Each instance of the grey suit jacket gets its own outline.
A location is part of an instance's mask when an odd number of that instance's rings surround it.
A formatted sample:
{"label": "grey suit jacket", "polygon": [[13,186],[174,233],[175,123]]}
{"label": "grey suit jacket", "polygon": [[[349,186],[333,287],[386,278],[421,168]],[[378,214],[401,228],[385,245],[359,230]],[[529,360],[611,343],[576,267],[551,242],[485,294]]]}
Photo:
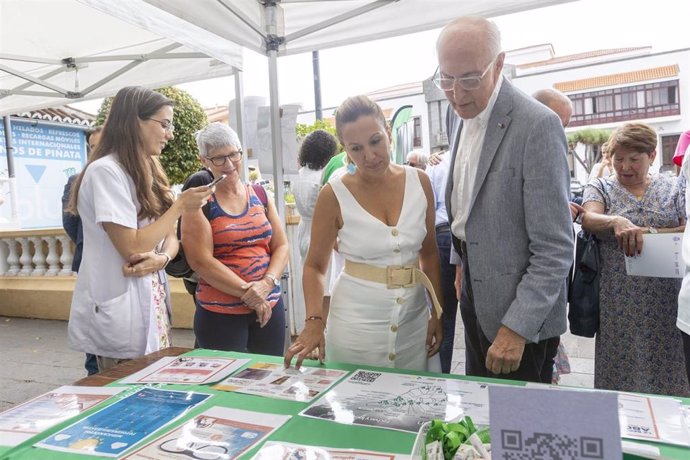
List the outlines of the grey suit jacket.
{"label": "grey suit jacket", "polygon": [[[493,341],[500,326],[505,325],[532,343],[562,334],[566,329],[567,278],[572,261],[573,247],[572,224],[568,205],[570,177],[566,159],[567,143],[560,121],[553,112],[513,86],[508,80],[504,79],[489,120],[480,158],[466,228],[467,256],[477,318],[483,332],[489,340]],[[453,213],[457,210],[451,209],[451,196],[454,186],[453,173],[462,121],[454,112],[449,118],[450,126],[452,160],[446,195],[449,222],[453,222]]]}

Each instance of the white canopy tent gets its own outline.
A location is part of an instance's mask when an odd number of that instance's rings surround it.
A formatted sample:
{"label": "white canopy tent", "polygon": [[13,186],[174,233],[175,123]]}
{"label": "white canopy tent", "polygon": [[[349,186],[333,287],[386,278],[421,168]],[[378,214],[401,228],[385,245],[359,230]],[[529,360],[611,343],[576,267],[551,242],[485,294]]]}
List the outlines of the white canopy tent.
{"label": "white canopy tent", "polygon": [[[120,88],[134,84],[152,88],[229,75],[242,68],[242,50],[239,46],[187,25],[188,34],[162,35],[152,30],[157,18],[166,14],[156,8],[139,5],[139,13],[150,15],[149,24],[133,25],[73,0],[0,0],[0,116],[31,110],[61,105],[71,102],[112,96]],[[202,50],[214,50],[211,54]]]}
{"label": "white canopy tent", "polygon": [[412,33],[441,27],[455,17],[466,15],[492,17],[567,2],[573,0],[196,0],[192,2],[180,0],[79,0],[123,20],[133,21],[147,29],[170,38],[202,31],[213,40],[206,45],[201,37],[194,45],[195,49],[223,60],[217,40],[222,40],[229,46],[237,44],[268,56],[270,91],[272,143],[275,187],[278,209],[283,210],[283,164],[280,128],[277,64],[277,57]]}
{"label": "white canopy tent", "polygon": [[[186,32],[168,36],[154,32],[156,21],[167,14],[145,4],[139,5],[140,13],[148,14],[147,24],[132,24],[73,0],[0,0],[0,117],[5,117],[5,132],[9,134],[7,145],[11,145],[11,133],[9,115],[78,101],[113,96],[121,87],[137,85],[153,88],[235,74],[236,93],[241,94],[242,48],[237,45],[186,24],[184,28]],[[12,226],[18,224],[16,186],[14,179],[14,165],[11,147],[7,154],[8,178],[0,178],[9,185]],[[213,50],[212,55],[201,50]]]}

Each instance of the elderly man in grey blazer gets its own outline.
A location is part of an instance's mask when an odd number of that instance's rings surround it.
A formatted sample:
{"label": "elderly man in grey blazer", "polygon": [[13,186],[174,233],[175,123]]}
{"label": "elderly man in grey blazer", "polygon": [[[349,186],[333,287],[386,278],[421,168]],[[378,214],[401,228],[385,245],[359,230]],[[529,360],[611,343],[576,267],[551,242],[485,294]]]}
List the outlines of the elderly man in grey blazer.
{"label": "elderly man in grey blazer", "polygon": [[467,375],[496,377],[550,383],[553,357],[559,337],[566,329],[566,282],[573,254],[572,224],[568,205],[569,189],[569,172],[566,159],[567,145],[561,122],[553,112],[517,89],[501,75],[505,54],[501,51],[500,33],[494,23],[481,18],[465,17],[453,21],[442,30],[437,42],[439,67],[433,81],[444,91],[452,109],[448,116],[452,161],[447,190],[448,212],[456,250],[463,257],[455,283],[462,283],[460,310],[465,327]]}

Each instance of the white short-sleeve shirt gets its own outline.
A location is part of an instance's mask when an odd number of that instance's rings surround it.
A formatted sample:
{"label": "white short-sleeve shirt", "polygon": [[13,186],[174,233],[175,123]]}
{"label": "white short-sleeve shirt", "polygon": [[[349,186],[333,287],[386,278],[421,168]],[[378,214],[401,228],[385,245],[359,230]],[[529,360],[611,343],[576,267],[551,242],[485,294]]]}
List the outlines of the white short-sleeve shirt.
{"label": "white short-sleeve shirt", "polygon": [[150,351],[147,341],[152,305],[152,276],[136,277],[123,277],[122,268],[126,261],[118,252],[103,227],[103,222],[110,222],[131,228],[140,228],[152,223],[150,219],[140,221],[137,217],[139,207],[134,183],[112,153],[93,162],[86,170],[79,192],[78,201],[78,211],[82,221],[84,238],[83,257],[72,301],[69,325],[69,343],[72,348],[105,357],[125,359],[139,357]]}

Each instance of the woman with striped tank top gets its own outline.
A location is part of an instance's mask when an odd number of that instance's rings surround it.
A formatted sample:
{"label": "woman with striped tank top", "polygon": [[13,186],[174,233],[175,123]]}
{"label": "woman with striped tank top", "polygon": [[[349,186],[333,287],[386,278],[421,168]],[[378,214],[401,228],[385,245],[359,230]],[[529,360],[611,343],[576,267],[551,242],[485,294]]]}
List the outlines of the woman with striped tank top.
{"label": "woman with striped tank top", "polygon": [[200,277],[196,293],[196,308],[194,320],[194,331],[200,347],[220,350],[282,355],[285,335],[285,318],[279,280],[288,260],[288,247],[286,235],[274,204],[267,199],[262,189],[258,195],[252,186],[244,184],[239,176],[242,166],[242,151],[238,136],[229,126],[213,122],[197,134],[197,142],[202,163],[213,173],[214,178],[226,175],[216,186],[216,191],[210,198],[205,216],[202,210],[186,215],[182,222],[182,238],[188,262]]}

